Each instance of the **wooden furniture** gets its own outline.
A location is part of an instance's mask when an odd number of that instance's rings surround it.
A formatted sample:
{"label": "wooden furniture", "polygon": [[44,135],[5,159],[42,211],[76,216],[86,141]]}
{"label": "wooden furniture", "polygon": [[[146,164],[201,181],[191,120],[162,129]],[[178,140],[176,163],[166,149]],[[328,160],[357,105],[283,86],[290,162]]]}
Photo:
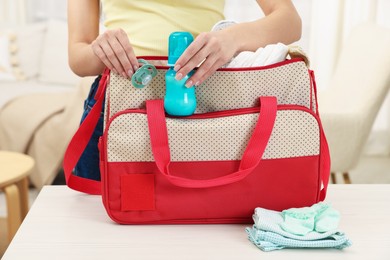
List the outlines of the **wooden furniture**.
{"label": "wooden furniture", "polygon": [[4,255],[3,260],[24,259],[67,259],[96,259],[157,259],[161,260],[184,259],[188,260],[211,259],[235,260],[240,259],[271,259],[330,260],[389,259],[390,253],[390,185],[347,185],[339,184],[329,186],[327,201],[341,213],[340,230],[344,231],[354,244],[350,247],[342,250],[332,249],[286,249],[270,252],[263,252],[250,243],[244,230],[247,225],[116,225],[106,214],[100,196],[88,195],[76,192],[64,186],[45,186],[38,196],[22,225]]}
{"label": "wooden furniture", "polygon": [[30,157],[26,155],[12,152],[0,151],[0,188],[5,194],[7,206],[8,237],[8,240],[11,241],[26,215],[28,211],[28,176],[30,171],[34,165],[34,160]]}

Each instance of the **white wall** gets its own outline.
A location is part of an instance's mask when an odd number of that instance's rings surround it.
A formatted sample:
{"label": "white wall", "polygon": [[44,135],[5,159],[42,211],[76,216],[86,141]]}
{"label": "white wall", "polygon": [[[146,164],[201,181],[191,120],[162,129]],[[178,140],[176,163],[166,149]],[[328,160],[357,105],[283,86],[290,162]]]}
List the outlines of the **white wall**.
{"label": "white wall", "polygon": [[26,22],[26,9],[25,0],[0,0],[0,28],[8,25],[23,24]]}
{"label": "white wall", "polygon": [[66,20],[67,14],[67,0],[24,0],[27,4],[27,9],[28,21],[37,21],[49,19],[57,19]]}

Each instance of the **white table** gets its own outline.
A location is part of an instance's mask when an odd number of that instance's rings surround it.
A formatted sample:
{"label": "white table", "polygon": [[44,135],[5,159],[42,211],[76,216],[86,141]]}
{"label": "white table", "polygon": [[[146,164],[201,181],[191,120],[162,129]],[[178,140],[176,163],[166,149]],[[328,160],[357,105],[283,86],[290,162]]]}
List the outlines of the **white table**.
{"label": "white table", "polygon": [[31,209],[4,256],[3,260],[26,259],[84,259],[137,259],[170,259],[224,259],[246,260],[251,259],[305,259],[318,260],[323,259],[332,260],[341,259],[345,260],[370,259],[375,260],[390,259],[390,185],[330,185],[327,200],[342,213],[340,227],[353,242],[353,246],[343,250],[329,249],[286,249],[270,252],[263,252],[248,241],[244,229],[246,225],[167,225],[127,226],[113,223],[106,214],[99,196],[85,195],[71,190],[64,186],[46,186],[39,194]]}

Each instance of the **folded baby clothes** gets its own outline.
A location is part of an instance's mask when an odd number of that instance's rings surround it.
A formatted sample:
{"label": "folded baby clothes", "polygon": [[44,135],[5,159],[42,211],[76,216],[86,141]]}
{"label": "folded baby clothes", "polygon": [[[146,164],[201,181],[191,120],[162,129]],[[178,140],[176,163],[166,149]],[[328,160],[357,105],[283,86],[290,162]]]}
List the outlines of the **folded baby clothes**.
{"label": "folded baby clothes", "polygon": [[275,44],[270,44],[262,48],[257,49],[256,52],[246,51],[240,53],[228,63],[224,66],[225,68],[244,67],[252,67],[265,66],[277,63],[285,60],[288,54],[289,48],[285,45],[281,43]]}
{"label": "folded baby clothes", "polygon": [[282,236],[298,240],[314,240],[323,239],[332,235],[337,234],[343,234],[339,230],[335,229],[320,233],[321,232],[311,231],[304,235],[298,235],[287,231],[282,229],[281,225],[284,221],[283,217],[282,212],[264,209],[265,208],[256,208],[253,217],[254,222],[254,226],[258,229],[275,233],[282,235]]}
{"label": "folded baby clothes", "polygon": [[[289,52],[289,47],[281,43],[277,43],[275,44],[270,44],[262,48],[257,49],[255,52],[249,51],[245,51],[241,52],[222,67],[226,68],[249,67],[254,67],[265,66],[277,63],[285,60]],[[238,23],[231,20],[223,20],[218,22],[212,27],[211,31],[217,31],[221,30]]]}
{"label": "folded baby clothes", "polygon": [[288,238],[276,233],[264,231],[255,227],[251,228],[246,228],[249,240],[255,245],[259,248],[264,251],[271,251],[279,249],[288,248],[329,248],[342,249],[352,245],[348,238],[344,235],[339,233],[331,235],[323,239],[311,240],[300,240]]}
{"label": "folded baby clothes", "polygon": [[284,222],[280,224],[281,228],[286,231],[295,234],[300,235],[304,235],[311,231],[326,232],[332,230],[337,229],[340,215],[339,212],[332,208],[328,204],[324,203],[317,203],[310,207],[297,208],[293,208],[286,210],[282,211],[282,215],[284,218]]}
{"label": "folded baby clothes", "polygon": [[340,218],[340,213],[336,210],[330,207],[329,207],[315,217],[315,231],[320,232],[325,232],[329,230],[336,229],[338,226]]}
{"label": "folded baby clothes", "polygon": [[[303,235],[298,233],[294,228],[294,232],[290,232],[282,227],[285,222],[282,212],[274,211],[261,208],[256,208],[253,216],[254,224],[252,228],[246,228],[249,240],[258,247],[264,251],[268,251],[285,248],[318,248],[334,248],[341,249],[350,246],[351,244],[350,240],[346,237],[344,233],[335,228],[329,229],[328,227],[334,227],[333,225],[329,225],[324,232],[319,232],[314,230],[315,224],[312,225],[313,229],[307,232]],[[291,216],[296,216],[300,217],[304,216],[308,219],[315,218],[314,216],[316,213],[323,213],[331,207],[327,204],[314,206],[311,213],[306,209],[304,210],[305,214],[301,212],[297,212],[293,209],[286,213],[291,213]],[[310,224],[300,225],[296,224],[301,222],[294,222],[295,225],[302,229],[310,229]]]}
{"label": "folded baby clothes", "polygon": [[232,20],[222,20],[218,22],[212,27],[211,31],[217,31],[222,30],[232,25],[237,24],[237,22]]}

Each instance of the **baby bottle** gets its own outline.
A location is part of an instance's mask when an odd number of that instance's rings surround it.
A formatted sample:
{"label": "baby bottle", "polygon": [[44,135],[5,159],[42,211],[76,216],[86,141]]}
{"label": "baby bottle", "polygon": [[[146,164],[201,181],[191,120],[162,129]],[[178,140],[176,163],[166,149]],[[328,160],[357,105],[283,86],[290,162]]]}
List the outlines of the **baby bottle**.
{"label": "baby bottle", "polygon": [[176,116],[188,116],[193,114],[196,108],[196,101],[195,90],[194,86],[187,88],[185,84],[189,77],[193,75],[194,71],[192,71],[180,80],[175,80],[176,73],[173,68],[174,68],[176,62],[185,50],[193,41],[193,36],[188,32],[174,32],[169,36],[168,51],[168,65],[170,67],[165,76],[166,84],[166,91],[164,101],[164,107],[166,112],[171,115]]}

